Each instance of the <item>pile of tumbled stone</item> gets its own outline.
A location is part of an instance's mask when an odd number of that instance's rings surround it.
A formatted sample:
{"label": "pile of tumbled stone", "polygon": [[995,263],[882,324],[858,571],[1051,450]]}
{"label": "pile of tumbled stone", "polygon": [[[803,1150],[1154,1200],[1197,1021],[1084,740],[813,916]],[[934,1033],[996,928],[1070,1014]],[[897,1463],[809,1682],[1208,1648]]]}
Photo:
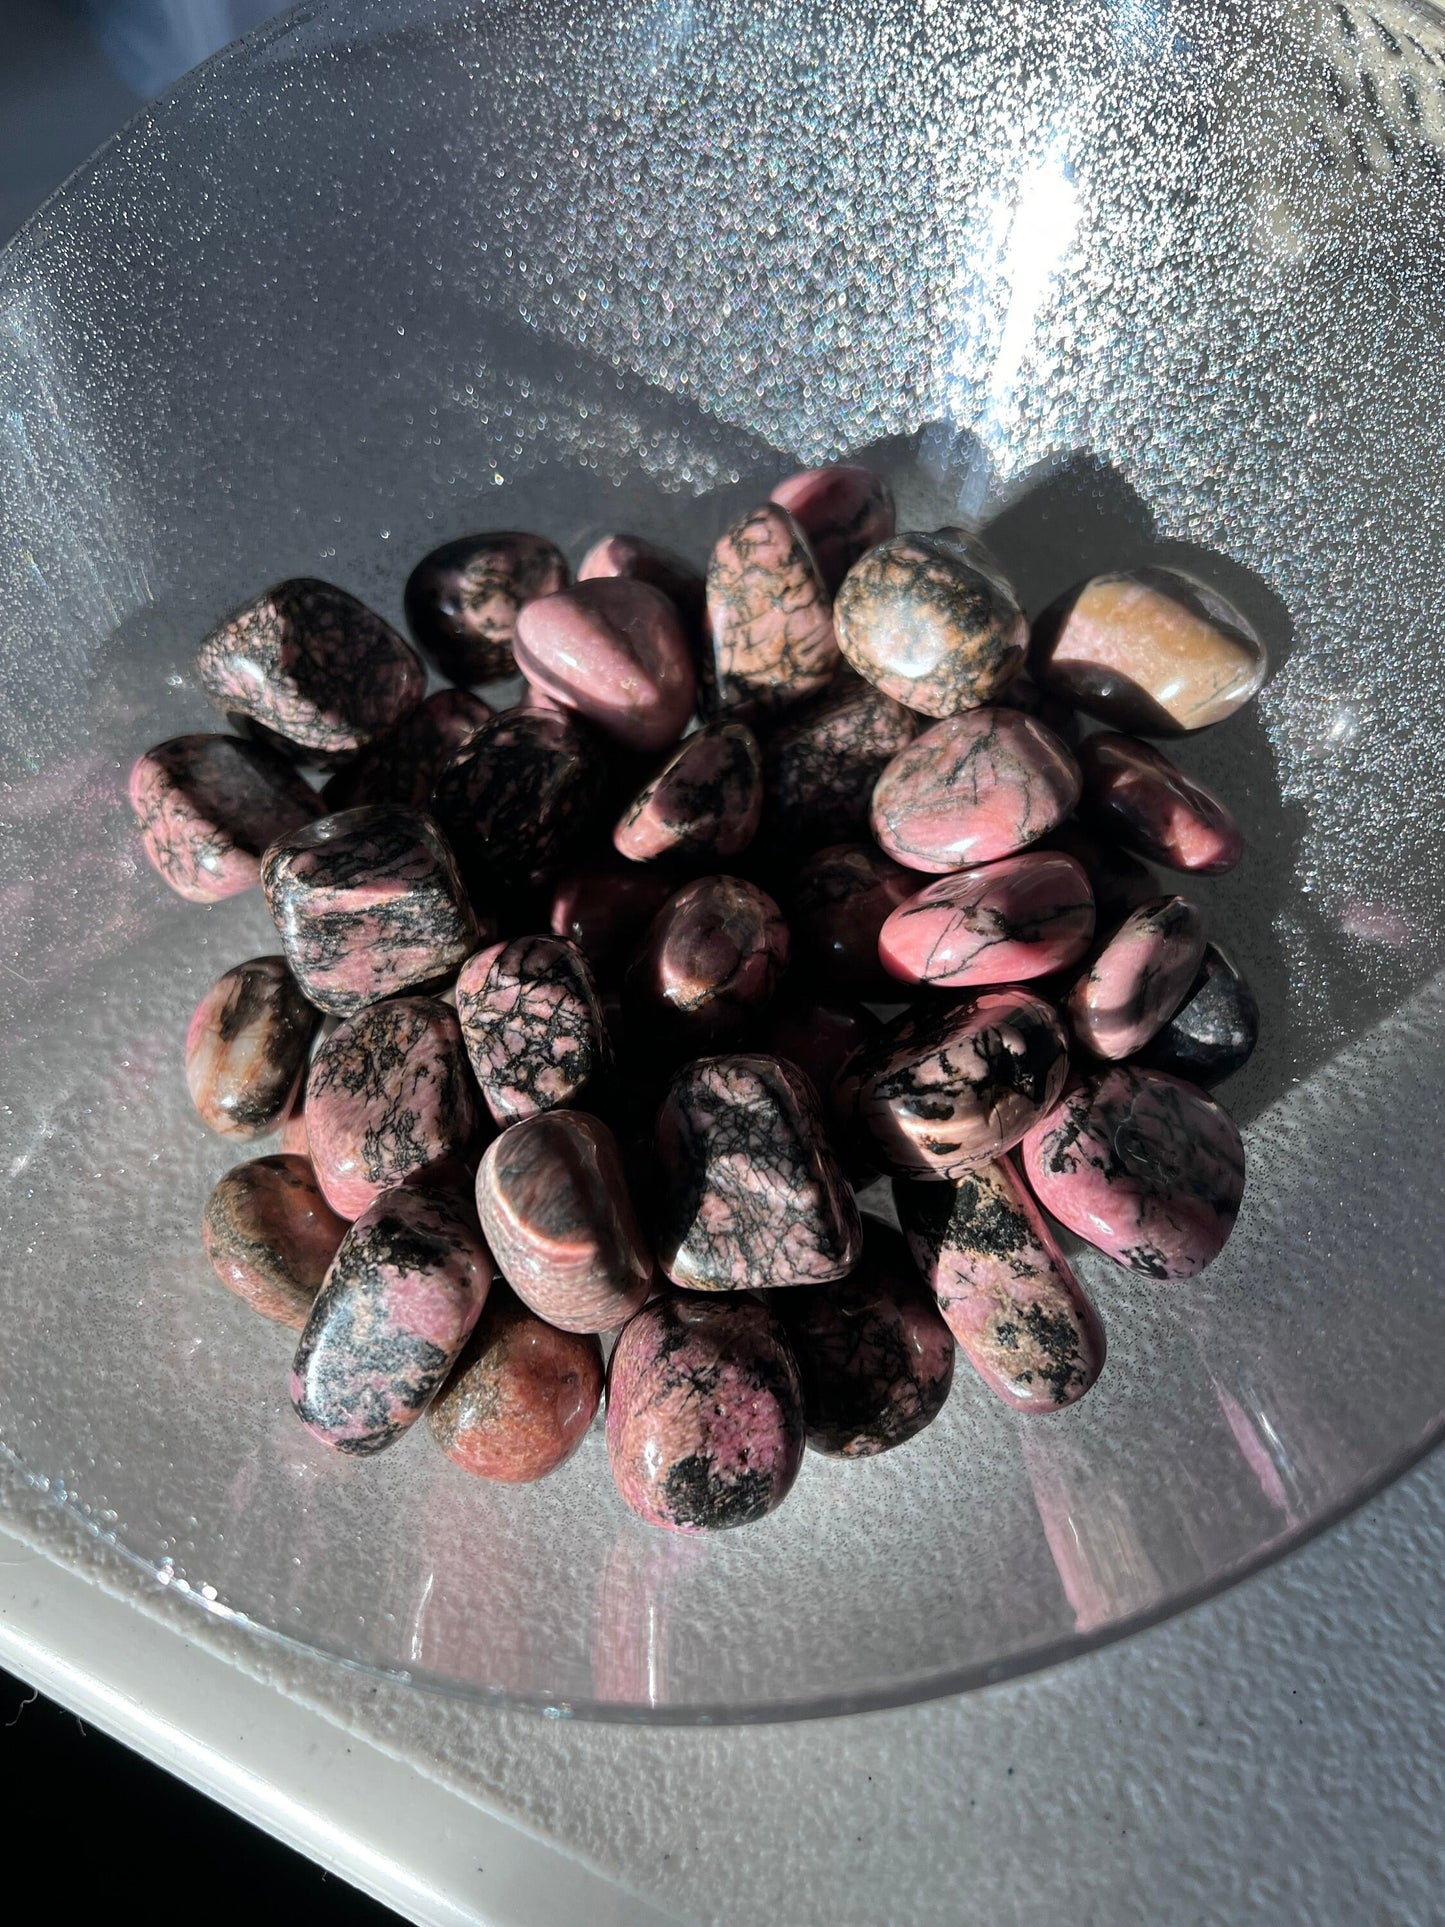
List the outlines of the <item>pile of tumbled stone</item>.
{"label": "pile of tumbled stone", "polygon": [[[1162,569],[1094,577],[1029,625],[995,557],[969,530],[895,534],[890,491],[866,469],[840,464],[793,476],[719,537],[704,572],[636,535],[603,536],[576,569],[544,537],[507,531],[459,538],[424,558],[405,587],[407,625],[446,685],[431,695],[417,649],[346,591],[310,578],[279,583],[221,622],[200,648],[199,679],[236,733],[176,737],[139,758],[129,786],[148,858],[182,896],[209,903],[260,883],[281,949],[226,971],[197,1005],[186,1040],[186,1079],[202,1121],[234,1139],[280,1134],[280,1150],[231,1169],[205,1206],[203,1243],[219,1277],[264,1316],[299,1331],[290,1396],[312,1434],[347,1454],[388,1448],[421,1416],[454,1463],[489,1480],[532,1481],[567,1460],[605,1397],[607,1447],[618,1492],[642,1519],[688,1532],[755,1521],[786,1497],[804,1450],[864,1457],[912,1439],[943,1407],[958,1346],[987,1389],[1025,1415],[1068,1408],[1099,1378],[1105,1339],[1051,1220],[1147,1280],[1185,1279],[1217,1256],[1241,1204],[1245,1166],[1237,1128],[1205,1091],[1245,1062],[1258,1028],[1250,990],[1189,902],[1144,866],[1208,877],[1238,861],[1243,839],[1224,804],[1143,740],[1223,723],[1260,687],[1265,654],[1245,622],[1206,586]],[[521,670],[525,695],[498,712],[473,689]],[[900,1232],[856,1199],[889,1179]],[[1110,726],[1081,737],[1076,710]]]}

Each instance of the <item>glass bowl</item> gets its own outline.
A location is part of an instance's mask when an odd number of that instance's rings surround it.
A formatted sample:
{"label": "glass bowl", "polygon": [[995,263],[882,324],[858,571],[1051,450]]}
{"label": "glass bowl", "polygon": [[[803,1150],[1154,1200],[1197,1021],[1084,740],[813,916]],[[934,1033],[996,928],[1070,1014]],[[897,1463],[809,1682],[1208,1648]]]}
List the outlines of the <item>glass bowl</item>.
{"label": "glass bowl", "polygon": [[[972,1686],[1060,1659],[1203,1598],[1337,1516],[1419,1456],[1442,1429],[1445,1023],[1444,389],[1439,253],[1445,23],[1430,7],[998,0],[626,0],[611,6],[517,2],[301,9],[219,57],[131,125],[53,199],[0,260],[0,1271],[0,1419],[6,1506],[62,1505],[173,1589],[264,1632],[448,1691],[560,1711],[656,1721],[772,1717],[884,1704]],[[548,530],[574,557],[604,528],[640,528],[694,554],[791,467],[848,453],[890,475],[906,526],[976,520],[1035,609],[1082,574],[1151,560],[1184,567],[1232,598],[1268,640],[1272,676],[1251,710],[1176,749],[1235,805],[1251,836],[1246,862],[1197,894],[1260,993],[1264,1042],[1225,1096],[1247,1130],[1249,1194],[1232,1243],[1201,1280],[1164,1287],[1081,1258],[1110,1337],[1106,1375],[1081,1407],[1045,1421],[1006,1412],[963,1370],[941,1421],[900,1451],[857,1465],[811,1459],[790,1503],[760,1526],[701,1542],[652,1533],[619,1508],[597,1431],[555,1479],[512,1492],[467,1481],[419,1433],[377,1462],[333,1459],[296,1424],[285,1397],[290,1340],[217,1288],[197,1243],[202,1201],[237,1153],[201,1129],[185,1099],[180,1044],[191,1004],[222,967],[275,945],[257,893],[203,911],[179,901],[140,860],[123,788],[131,757],[155,739],[216,725],[192,674],[195,644],[222,611],[281,575],[332,577],[398,620],[407,570],[435,542],[486,525]]]}

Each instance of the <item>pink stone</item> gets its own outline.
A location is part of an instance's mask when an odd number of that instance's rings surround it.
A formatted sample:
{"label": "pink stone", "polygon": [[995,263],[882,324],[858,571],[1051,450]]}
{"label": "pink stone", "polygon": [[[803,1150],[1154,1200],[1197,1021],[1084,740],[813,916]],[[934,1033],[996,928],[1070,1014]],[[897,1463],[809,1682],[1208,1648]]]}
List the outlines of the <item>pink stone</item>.
{"label": "pink stone", "polygon": [[1193,1277],[1217,1256],[1233,1227],[1245,1185],[1244,1153],[1238,1131],[1229,1115],[1193,1085],[1165,1073],[1115,1066],[1086,1081],[1032,1127],[1023,1141],[1022,1165],[1039,1203],[1071,1230],[1128,1268],[1158,1280]]}
{"label": "pink stone", "polygon": [[614,532],[602,537],[590,547],[577,571],[577,581],[619,577],[644,582],[664,593],[676,606],[690,634],[700,627],[703,616],[705,589],[703,573],[684,558],[639,536]]}
{"label": "pink stone", "polygon": [[523,937],[482,950],[465,963],[457,981],[457,1010],[462,1034],[479,1087],[495,1122],[504,1126],[540,1112],[576,1103],[594,1080],[610,1066],[611,1048],[597,991],[583,955],[572,943],[547,935]]}
{"label": "pink stone", "polygon": [[466,689],[440,689],[404,717],[391,731],[351,759],[325,782],[321,795],[329,811],[336,812],[364,804],[395,803],[420,809],[426,806],[435,782],[448,761],[494,715],[490,705]]}
{"label": "pink stone", "polygon": [[1053,1412],[1078,1400],[1097,1380],[1105,1358],[1105,1340],[1101,1323],[1008,1157],[965,1172],[955,1186],[894,1181],[895,1204],[914,1259],[934,1294],[950,1330],[983,1383],[1013,1409],[1032,1414]]}
{"label": "pink stone", "polygon": [[485,682],[511,674],[519,613],[530,601],[556,593],[568,585],[568,569],[562,553],[545,537],[522,531],[491,531],[455,539],[431,551],[413,570],[405,589],[406,619],[414,637],[447,680],[462,684]]}
{"label": "pink stone", "polygon": [[295,745],[327,754],[355,751],[382,736],[423,698],[426,679],[424,668],[409,645],[376,614],[344,590],[318,579],[296,578],[275,585],[225,619],[202,644],[197,663],[200,681],[214,705],[225,713],[245,716]]}
{"label": "pink stone", "polygon": [[319,1021],[319,1013],[306,1001],[282,958],[268,955],[234,967],[211,985],[196,1007],[189,1024],[185,1046],[185,1074],[190,1094],[203,1123],[220,1134],[242,1138],[264,1136],[276,1129],[290,1109],[306,1065],[309,1046]]}
{"label": "pink stone", "polygon": [[894,864],[871,845],[847,844],[825,848],[808,859],[799,870],[789,901],[789,920],[800,958],[812,966],[831,989],[859,996],[888,996],[892,986],[879,960],[878,937],[889,915],[917,889],[917,873]]}
{"label": "pink stone", "polygon": [[948,534],[904,533],[878,545],[853,565],[838,592],[835,613],[839,648],[856,672],[907,707],[940,719],[993,700],[1022,668],[1027,642],[1027,624],[1012,590],[985,549],[966,540],[957,540]]}
{"label": "pink stone", "polygon": [[1067,1037],[1055,1011],[1041,999],[1020,988],[986,992],[950,1006],[924,1005],[899,1017],[847,1067],[839,1085],[839,1102],[850,1106],[870,1138],[874,1156],[889,1175],[957,1180],[970,1166],[993,1159],[1012,1146],[1058,1101],[1068,1071]]}
{"label": "pink stone", "polygon": [[919,734],[920,718],[889,697],[844,669],[822,694],[804,705],[767,739],[764,750],[766,838],[780,837],[789,849],[828,845],[867,836],[873,786],[893,757]]}
{"label": "pink stone", "polygon": [[533,1482],[555,1471],[573,1454],[598,1411],[605,1376],[601,1348],[596,1335],[561,1332],[524,1307],[500,1280],[493,1285],[477,1324],[445,1387],[427,1410],[428,1429],[451,1462],[474,1476],[508,1484]]}
{"label": "pink stone", "polygon": [[810,542],[829,591],[834,593],[849,569],[865,552],[894,534],[895,520],[893,497],[885,480],[858,464],[838,463],[802,471],[785,479],[773,489],[770,499],[791,513]]}
{"label": "pink stone", "polygon": [[874,835],[885,852],[909,868],[938,873],[1011,855],[1057,827],[1079,799],[1081,784],[1080,768],[1066,746],[1042,723],[1017,711],[987,707],[936,723],[892,759],[875,787],[871,820]]}
{"label": "pink stone", "polygon": [[552,899],[550,924],[553,933],[578,945],[598,980],[608,980],[628,962],[655,916],[674,891],[675,879],[652,869],[618,865],[569,872],[557,881]]}
{"label": "pink stone", "polygon": [[600,1332],[621,1325],[643,1303],[652,1284],[652,1266],[630,1197],[616,1140],[605,1123],[580,1111],[551,1111],[509,1126],[485,1151],[477,1176],[477,1202],[483,1228],[501,1271],[519,1298],[541,1317],[567,1332]]}
{"label": "pink stone", "polygon": [[1172,1017],[1188,991],[1203,958],[1206,941],[1201,913],[1183,897],[1168,896],[1153,900],[1136,910],[1114,931],[1068,996],[1067,1013],[1077,1039],[1097,1057],[1118,1061],[1139,1051]]}
{"label": "pink stone", "polygon": [[347,1227],[322,1196],[310,1164],[304,1156],[284,1155],[255,1159],[231,1168],[210,1193],[201,1226],[205,1254],[222,1283],[262,1316],[300,1331]]}
{"label": "pink stone", "polygon": [[639,863],[669,856],[694,861],[735,856],[752,844],[761,816],[763,797],[761,755],[752,731],[739,721],[729,721],[706,727],[685,738],[661,769],[640,790],[617,824],[612,841],[620,854]]}
{"label": "pink stone", "polygon": [[1143,857],[1175,870],[1207,876],[1232,870],[1244,851],[1242,831],[1225,805],[1205,785],[1190,777],[1153,747],[1123,735],[1101,732],[1087,739],[1080,750],[1087,811],[1106,833]]}
{"label": "pink stone", "polygon": [[683,886],[660,909],[628,977],[629,996],[638,1008],[655,1010],[689,1039],[699,1042],[733,1034],[771,998],[789,959],[788,929],[773,899],[748,881],[732,877],[710,876]]}
{"label": "pink stone", "polygon": [[324,818],[279,840],[267,851],[262,868],[263,889],[290,967],[307,997],[320,1008],[343,1017],[390,995],[435,984],[454,972],[476,944],[480,931],[451,853],[428,816],[398,805],[355,808]]}
{"label": "pink stone", "polygon": [[676,1073],[657,1116],[656,1151],[664,1182],[658,1218],[657,1261],[674,1283],[700,1290],[727,1291],[821,1283],[847,1275],[859,1257],[861,1234],[856,1204],[827,1138],[819,1100],[809,1080],[790,1062],[756,1053],[700,1058]]}
{"label": "pink stone", "polygon": [[465,1155],[477,1128],[477,1107],[456,1014],[436,999],[413,997],[378,1004],[338,1027],[322,1044],[311,1064],[306,1093],[307,1137],[316,1175],[332,1208],[345,1218],[356,1219],[378,1195],[427,1165]]}
{"label": "pink stone", "polygon": [[758,1521],[783,1501],[797,1477],[804,1447],[804,1419],[797,1367],[777,1322],[761,1302],[745,1298],[723,1300],[670,1290],[637,1314],[619,1336],[610,1365],[606,1426],[608,1456],[616,1488],[626,1505],[646,1522],[686,1534],[733,1527]]}
{"label": "pink stone", "polygon": [[260,880],[261,858],[270,843],[323,813],[321,801],[285,759],[262,744],[222,734],[195,734],[174,738],[145,752],[131,768],[128,790],[147,859],[169,885],[190,902],[217,902],[247,889]]}
{"label": "pink stone", "polygon": [[678,739],[693,711],[696,687],[690,651],[675,607],[662,592],[634,578],[594,578],[527,604],[519,614],[514,648],[518,664],[532,685],[567,708],[577,711],[628,747],[644,752],[665,749]]}
{"label": "pink stone", "polygon": [[724,708],[763,713],[805,700],[827,686],[839,662],[829,600],[816,560],[798,524],[785,509],[769,502],[741,517],[717,540],[707,570],[707,609],[713,645],[717,699]]}
{"label": "pink stone", "polygon": [[279,1148],[282,1153],[310,1157],[305,1112],[305,1080],[298,1086],[291,1110],[281,1125],[279,1137]]}
{"label": "pink stone", "polygon": [[1061,854],[1031,852],[943,877],[908,900],[889,916],[879,936],[879,957],[890,973],[903,981],[953,987],[1020,982],[1043,976],[1077,962],[1087,949],[1094,933],[1094,903],[1085,872],[1074,860]]}
{"label": "pink stone", "polygon": [[451,1371],[484,1306],[494,1271],[466,1198],[415,1189],[392,1189],[381,1194],[345,1234],[308,1318],[294,1360],[290,1386],[293,1405],[308,1430],[324,1443],[345,1454],[373,1454],[395,1443],[424,1411]]}

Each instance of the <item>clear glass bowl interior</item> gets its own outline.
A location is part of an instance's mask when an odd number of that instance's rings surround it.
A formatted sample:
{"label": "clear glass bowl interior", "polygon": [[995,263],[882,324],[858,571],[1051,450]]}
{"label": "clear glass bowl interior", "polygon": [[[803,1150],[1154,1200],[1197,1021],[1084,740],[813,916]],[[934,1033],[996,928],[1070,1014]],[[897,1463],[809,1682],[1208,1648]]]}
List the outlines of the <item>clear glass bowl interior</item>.
{"label": "clear glass bowl interior", "polygon": [[[1418,1455],[1441,1429],[1442,876],[1442,331],[1437,252],[1445,29],[1426,7],[847,0],[627,0],[611,7],[518,3],[301,10],[200,70],[82,169],[0,260],[0,1268],[0,1429],[7,1505],[63,1504],[168,1584],[270,1633],[459,1693],[644,1720],[758,1717],[879,1704],[975,1684],[1055,1659],[1200,1598],[1333,1517]],[[1250,1192],[1228,1251],[1199,1282],[1164,1288],[1081,1259],[1109,1330],[1110,1364],[1094,1395],[1060,1419],[1018,1420],[961,1373],[944,1418],[908,1448],[862,1465],[811,1460],[790,1503],[760,1527],[700,1543],[651,1534],[614,1502],[597,1432],[556,1479],[516,1492],[469,1483],[416,1435],[377,1463],[333,1460],[299,1429],[284,1396],[289,1341],[218,1290],[197,1247],[200,1204],[234,1154],[189,1114],[179,1058],[185,1016],[218,970],[273,943],[256,895],[203,911],[182,904],[139,862],[122,786],[141,746],[213,721],[191,673],[195,643],[222,610],[277,576],[331,576],[397,619],[409,565],[439,539],[489,525],[546,529],[576,555],[606,527],[644,529],[700,557],[723,523],[795,465],[849,452],[887,471],[908,524],[978,519],[1035,608],[1080,574],[1148,559],[1183,563],[1235,599],[1268,639],[1274,671],[1257,706],[1178,754],[1233,802],[1251,834],[1247,861],[1197,894],[1260,991],[1265,1042],[1226,1097],[1246,1128]]]}

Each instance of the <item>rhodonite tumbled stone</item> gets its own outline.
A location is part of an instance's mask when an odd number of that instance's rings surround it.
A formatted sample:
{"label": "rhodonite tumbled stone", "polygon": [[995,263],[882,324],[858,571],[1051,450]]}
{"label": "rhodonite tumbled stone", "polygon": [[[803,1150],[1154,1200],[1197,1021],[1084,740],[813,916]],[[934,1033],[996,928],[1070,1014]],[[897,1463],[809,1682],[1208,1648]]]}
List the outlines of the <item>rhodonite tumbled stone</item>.
{"label": "rhodonite tumbled stone", "polygon": [[454,860],[428,816],[399,806],[379,805],[339,812],[280,839],[267,851],[262,870],[263,889],[290,967],[308,998],[324,1010],[345,1017],[387,996],[434,983],[453,973],[474,946],[480,933]]}
{"label": "rhodonite tumbled stone", "polygon": [[1217,1256],[1233,1227],[1244,1189],[1244,1157],[1238,1130],[1226,1112],[1190,1083],[1159,1072],[1115,1066],[1086,1081],[1030,1130],[1023,1141],[1022,1161],[1030,1185],[1042,1205],[1071,1230],[1130,1269],[1159,1280],[1193,1277]]}
{"label": "rhodonite tumbled stone", "polygon": [[329,811],[336,812],[365,804],[393,803],[423,809],[446,762],[494,715],[490,706],[468,690],[451,688],[437,691],[421,703],[384,736],[351,759],[325,782],[321,795]]}
{"label": "rhodonite tumbled stone", "polygon": [[789,958],[788,928],[772,898],[748,881],[723,875],[699,879],[674,893],[657,914],[628,977],[628,994],[637,1009],[661,1016],[676,1035],[697,1042],[736,1034],[771,998]]}
{"label": "rhodonite tumbled stone", "polygon": [[1210,1088],[1240,1069],[1253,1052],[1259,1033],[1259,1012],[1254,993],[1227,952],[1215,943],[1207,944],[1199,970],[1178,1009],[1143,1049],[1140,1060],[1148,1067],[1164,1071]]}
{"label": "rhodonite tumbled stone", "polygon": [[307,1141],[316,1174],[331,1206],[344,1217],[356,1218],[378,1195],[428,1166],[464,1157],[477,1128],[477,1107],[456,1013],[437,999],[399,998],[374,1006],[338,1027],[322,1044],[312,1062],[306,1089]]}
{"label": "rhodonite tumbled stone", "polygon": [[895,514],[891,490],[883,479],[860,465],[840,463],[802,471],[785,479],[772,490],[770,499],[793,515],[812,547],[826,586],[833,593],[857,558],[894,534]]}
{"label": "rhodonite tumbled stone", "polygon": [[890,914],[917,891],[917,873],[896,865],[871,845],[846,844],[827,847],[811,856],[798,871],[789,900],[789,923],[801,957],[817,970],[829,988],[860,996],[888,996],[891,983],[879,960],[879,935]]}
{"label": "rhodonite tumbled stone", "polygon": [[682,557],[642,537],[624,533],[612,533],[599,538],[587,552],[577,570],[577,581],[622,578],[643,582],[663,592],[673,602],[689,631],[696,629],[702,620],[705,592],[704,573]]}
{"label": "rhodonite tumbled stone", "polygon": [[1011,855],[1057,827],[1079,799],[1082,781],[1078,763],[1062,741],[1037,720],[1014,710],[986,707],[934,724],[892,759],[875,785],[871,816],[873,834],[885,852],[907,867],[937,874]]}
{"label": "rhodonite tumbled stone", "polygon": [[808,1445],[823,1454],[848,1458],[870,1457],[902,1444],[925,1428],[943,1407],[954,1377],[954,1341],[931,1296],[922,1288],[899,1235],[876,1219],[863,1219],[863,1253],[855,1270],[839,1283],[780,1292],[770,1303],[782,1324],[799,1369]]}
{"label": "rhodonite tumbled stone", "polygon": [[677,1072],[659,1109],[655,1148],[663,1182],[656,1257],[674,1283],[700,1290],[727,1291],[821,1283],[847,1275],[858,1259],[861,1237],[858,1209],[827,1137],[817,1096],[807,1078],[789,1062],[754,1052],[699,1059]]}
{"label": "rhodonite tumbled stone", "polygon": [[531,600],[553,594],[568,584],[566,559],[551,541],[522,531],[493,531],[459,538],[432,550],[413,570],[405,589],[406,620],[413,636],[444,677],[457,684],[485,682],[513,673],[513,650],[519,613]]}
{"label": "rhodonite tumbled stone", "polygon": [[462,1034],[477,1082],[494,1120],[503,1126],[546,1110],[577,1103],[593,1079],[610,1067],[610,1043],[595,984],[582,954],[572,943],[547,935],[528,936],[481,951],[463,966],[456,984],[456,1006]]}
{"label": "rhodonite tumbled stone", "polygon": [[637,1314],[619,1336],[609,1366],[606,1436],[610,1466],[619,1495],[632,1511],[649,1523],[685,1533],[740,1526],[759,1520],[783,1501],[797,1477],[804,1445],[804,1419],[797,1367],[776,1320],[762,1303],[748,1298],[722,1300],[669,1291]]}
{"label": "rhodonite tumbled stone", "polygon": [[231,1168],[210,1193],[202,1221],[202,1242],[207,1257],[220,1280],[263,1317],[298,1330],[302,1328],[348,1224],[328,1206],[305,1156],[284,1154],[256,1159]]}
{"label": "rhodonite tumbled stone", "polygon": [[1089,946],[1096,925],[1092,893],[1081,865],[1063,854],[1029,852],[938,879],[891,913],[879,935],[879,958],[892,975],[904,981],[944,986],[1014,983],[1044,976],[1078,962]]}
{"label": "rhodonite tumbled stone", "polygon": [[839,661],[829,600],[816,560],[799,526],[786,510],[770,502],[741,517],[717,540],[707,568],[706,593],[715,667],[716,698],[723,708],[764,713],[800,702],[827,686]]}
{"label": "rhodonite tumbled stone", "polygon": [[430,807],[474,891],[514,889],[537,883],[557,871],[597,827],[595,819],[604,795],[605,773],[596,740],[580,720],[561,710],[518,708],[500,714],[476,733],[442,771]]}
{"label": "rhodonite tumbled stone", "polygon": [[1068,1071],[1067,1037],[1054,1009],[1023,989],[990,991],[949,1006],[928,1005],[902,1014],[845,1071],[838,1094],[867,1132],[874,1157],[889,1175],[956,1180],[971,1165],[995,1158],[1015,1144],[1057,1102]]}
{"label": "rhodonite tumbled stone", "polygon": [[553,934],[573,942],[586,958],[596,978],[608,982],[628,962],[658,911],[672,894],[676,881],[661,871],[619,864],[571,871],[558,879],[552,897],[550,923]]}
{"label": "rhodonite tumbled stone", "polygon": [[1105,1358],[1104,1332],[1096,1314],[1008,1157],[967,1170],[954,1186],[893,1181],[894,1199],[910,1251],[956,1341],[986,1386],[1013,1408],[1026,1413],[1049,1413],[1078,1400],[1097,1380]]}
{"label": "rhodonite tumbled stone", "polygon": [[899,534],[869,551],[850,570],[837,593],[835,616],[839,648],[856,672],[907,707],[940,719],[991,701],[1023,667],[1028,627],[1011,588],[985,551],[945,535]]}
{"label": "rhodonite tumbled stone", "polygon": [[1141,856],[1177,871],[1212,875],[1231,870],[1243,854],[1243,836],[1235,819],[1220,799],[1151,746],[1119,734],[1099,733],[1087,739],[1080,751],[1086,811],[1106,833]]}
{"label": "rhodonite tumbled stone", "polygon": [[1159,897],[1133,911],[1108,939],[1068,996],[1067,1011],[1075,1036],[1093,1055],[1114,1061],[1139,1051],[1178,1008],[1195,976],[1204,953],[1205,935],[1199,911],[1182,896]]}
{"label": "rhodonite tumbled stone", "polygon": [[680,736],[694,708],[695,680],[691,652],[675,605],[659,590],[635,578],[595,578],[529,603],[519,614],[514,649],[517,662],[533,687],[564,708],[580,713],[606,734],[631,749],[650,753],[669,747]]}
{"label": "rhodonite tumbled stone", "polygon": [[284,758],[262,744],[223,734],[191,734],[160,743],[138,758],[129,775],[129,799],[140,828],[142,846],[151,865],[178,894],[193,902],[212,903],[239,893],[259,881],[262,855],[271,843],[321,814],[323,803]]}
{"label": "rhodonite tumbled stone", "polygon": [[500,1483],[528,1483],[549,1475],[572,1455],[597,1413],[604,1382],[602,1351],[596,1335],[562,1332],[531,1313],[500,1279],[493,1284],[477,1324],[444,1388],[428,1409],[427,1422],[435,1442],[453,1463],[472,1475]]}
{"label": "rhodonite tumbled stone", "polygon": [[617,824],[612,840],[620,855],[641,863],[665,857],[694,862],[737,856],[752,843],[760,821],[763,799],[762,764],[757,741],[745,723],[730,720],[703,728],[684,739],[661,768],[639,791]]}
{"label": "rhodonite tumbled stone", "polygon": [[282,957],[264,956],[232,968],[211,985],[194,1010],[185,1039],[185,1075],[192,1100],[206,1126],[222,1134],[249,1139],[275,1130],[291,1108],[320,1015],[306,1000]]}
{"label": "rhodonite tumbled stone", "polygon": [[426,673],[411,647],[376,614],[344,590],[320,580],[299,577],[274,585],[222,622],[203,643],[198,658],[199,679],[214,705],[224,713],[242,715],[299,747],[328,755],[358,750],[388,732],[424,695]]}
{"label": "rhodonite tumbled stone", "polygon": [[1266,652],[1245,619],[1213,589],[1175,571],[1154,567],[1096,576],[1054,604],[1035,625],[1031,659],[1036,672],[1049,687],[1088,712],[1117,727],[1153,735],[1176,734],[1209,726],[1235,713],[1258,691],[1266,672]]}
{"label": "rhodonite tumbled stone", "polygon": [[517,1296],[541,1317],[567,1332],[601,1332],[620,1325],[645,1301],[653,1270],[626,1182],[616,1139],[601,1120],[579,1111],[551,1111],[509,1126],[486,1150],[477,1175],[477,1202],[482,1224],[499,1267]]}
{"label": "rhodonite tumbled stone", "polygon": [[845,671],[823,692],[769,736],[764,753],[767,836],[781,838],[790,850],[845,842],[867,834],[873,787],[893,757],[919,734],[920,719],[890,697]]}
{"label": "rhodonite tumbled stone", "polygon": [[393,1444],[421,1415],[450,1372],[483,1307],[492,1279],[492,1265],[466,1198],[422,1189],[394,1189],[384,1192],[347,1231],[313,1305],[299,1343],[291,1375],[291,1401],[307,1429],[322,1442],[348,1455],[372,1454]]}

